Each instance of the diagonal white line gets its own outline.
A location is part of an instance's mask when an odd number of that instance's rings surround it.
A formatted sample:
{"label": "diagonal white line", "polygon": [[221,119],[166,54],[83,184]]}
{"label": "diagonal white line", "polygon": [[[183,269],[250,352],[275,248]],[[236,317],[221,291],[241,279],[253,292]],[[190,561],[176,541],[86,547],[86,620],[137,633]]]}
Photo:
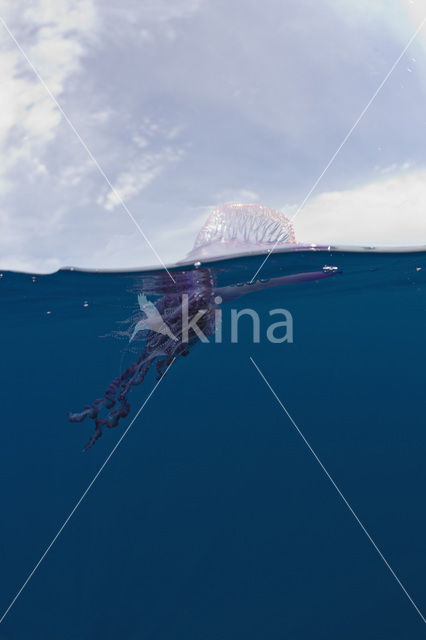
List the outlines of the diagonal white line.
{"label": "diagonal white line", "polygon": [[85,498],[91,488],[121,443],[136,420],[150,399],[165,376],[174,362],[176,358],[174,358],[161,377],[157,382],[132,420],[103,463],[67,517],[54,537],[51,541],[38,561],[12,600],[0,619],[0,624],[2,623],[13,606],[41,564],[78,508]]}
{"label": "diagonal white line", "polygon": [[42,77],[37,69],[31,61],[4,20],[0,15],[0,21],[8,34],[50,97],[71,129],[109,187],[112,192],[140,233],[154,254],[173,282],[176,282],[173,277],[141,227],[107,176],[105,172],[87,145],[58,101]]}
{"label": "diagonal white line", "polygon": [[261,370],[252,357],[249,357],[252,363],[278,403],[283,410],[294,427],[325,474],[352,515],[374,548],[396,581],[424,623],[426,624],[426,620],[422,613],[408,592],[387,560],[346,498],[310,444],[283,404],[278,396],[266,378]]}
{"label": "diagonal white line", "polygon": [[[390,77],[404,55],[421,30],[426,21],[426,17],[413,34],[404,48],[364,108],[332,156],[319,176],[314,183],[291,219],[293,221],[304,206],[342,149],[376,98],[379,93]],[[279,241],[277,241],[267,255],[260,266],[255,273],[251,281],[253,282],[275,249]]]}

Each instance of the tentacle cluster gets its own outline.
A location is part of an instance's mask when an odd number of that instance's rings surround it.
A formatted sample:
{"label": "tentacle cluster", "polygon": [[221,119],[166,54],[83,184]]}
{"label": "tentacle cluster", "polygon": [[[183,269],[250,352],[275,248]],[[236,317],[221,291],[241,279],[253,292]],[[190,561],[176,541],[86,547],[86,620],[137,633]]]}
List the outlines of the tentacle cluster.
{"label": "tentacle cluster", "polygon": [[176,275],[176,291],[168,294],[157,301],[155,305],[177,339],[177,342],[165,335],[152,331],[147,333],[144,349],[137,359],[120,375],[112,381],[101,398],[97,398],[91,405],[86,405],[83,411],[76,413],[69,413],[68,417],[71,422],[82,422],[87,416],[95,422],[95,430],[84,450],[89,449],[101,436],[104,427],[116,427],[120,420],[130,413],[130,405],[128,395],[133,387],[141,384],[155,360],[158,379],[163,376],[167,368],[176,357],[189,355],[189,348],[199,340],[193,331],[189,332],[188,341],[182,342],[182,293],[188,293],[188,318],[189,322],[201,309],[206,311],[197,324],[206,336],[211,335],[214,330],[214,316],[213,285],[210,270],[205,269],[193,272],[181,272]]}

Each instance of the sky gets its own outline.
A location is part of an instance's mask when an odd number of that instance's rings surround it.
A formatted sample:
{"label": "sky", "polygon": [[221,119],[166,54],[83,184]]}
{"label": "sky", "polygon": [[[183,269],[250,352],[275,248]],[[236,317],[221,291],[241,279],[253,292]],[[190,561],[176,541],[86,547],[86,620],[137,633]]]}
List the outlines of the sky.
{"label": "sky", "polygon": [[[401,245],[426,245],[426,23],[300,211],[304,199],[426,15],[425,0],[226,0],[29,0],[24,3],[0,2],[0,64],[0,269],[47,273],[64,266],[99,268],[135,268],[183,259],[212,208],[228,202],[259,203],[293,215],[297,241],[326,244]],[[11,33],[67,116],[67,121],[16,45]],[[148,244],[131,219],[129,211],[149,240]]]}

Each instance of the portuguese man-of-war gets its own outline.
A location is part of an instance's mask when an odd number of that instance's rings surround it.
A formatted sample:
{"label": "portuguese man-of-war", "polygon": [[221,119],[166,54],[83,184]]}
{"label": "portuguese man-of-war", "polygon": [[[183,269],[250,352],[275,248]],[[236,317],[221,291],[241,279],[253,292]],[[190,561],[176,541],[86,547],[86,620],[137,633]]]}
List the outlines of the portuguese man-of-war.
{"label": "portuguese man-of-war", "polygon": [[[110,383],[103,396],[95,400],[78,413],[68,413],[70,422],[82,422],[87,416],[95,422],[94,432],[83,451],[91,447],[101,436],[104,427],[113,428],[131,412],[128,396],[132,388],[141,384],[154,362],[159,379],[175,358],[187,356],[192,346],[200,339],[195,330],[187,331],[193,321],[206,337],[215,333],[215,313],[218,298],[221,302],[227,302],[261,289],[315,280],[332,276],[334,272],[314,271],[276,277],[251,283],[228,286],[216,286],[213,271],[207,267],[173,272],[175,283],[171,284],[165,274],[156,275],[157,289],[166,293],[154,303],[149,301],[142,292],[137,295],[141,314],[129,331],[130,342],[142,331],[146,332],[144,347],[138,358]],[[260,205],[228,204],[214,209],[198,235],[193,249],[185,260],[207,259],[247,250],[266,252],[275,247],[281,248],[297,244],[291,222],[284,214]],[[183,321],[184,310],[186,314],[185,328]]]}

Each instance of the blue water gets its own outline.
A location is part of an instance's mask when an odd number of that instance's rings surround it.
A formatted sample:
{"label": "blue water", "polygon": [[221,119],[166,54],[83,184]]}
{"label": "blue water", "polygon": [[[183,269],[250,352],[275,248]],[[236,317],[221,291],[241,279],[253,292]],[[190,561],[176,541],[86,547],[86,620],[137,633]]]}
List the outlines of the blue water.
{"label": "blue water", "polygon": [[[304,252],[271,256],[261,278],[319,270],[329,264],[340,269],[333,277],[258,291],[228,303],[228,307],[255,309],[262,321],[261,343],[253,345],[250,320],[241,321],[238,344],[231,343],[225,303],[222,343],[195,344],[186,358],[179,356],[1,624],[0,639],[116,640],[336,639],[414,640],[426,637],[426,626],[249,360],[252,356],[422,612],[426,614],[425,397],[426,254],[358,254]],[[108,429],[90,450],[81,452],[94,430],[91,419],[74,425],[66,416],[93,402],[145,347],[142,338],[130,346],[125,334],[138,311],[137,292],[145,291],[152,301],[164,294],[164,273],[109,274],[63,271],[47,276],[7,273],[0,279],[1,313],[1,485],[0,610],[5,610],[156,383],[155,369],[129,394],[130,414],[114,429]],[[209,267],[212,279],[221,287],[249,281],[260,262],[259,257],[221,261]],[[270,344],[264,337],[270,308],[288,308],[294,319],[294,343]]]}

